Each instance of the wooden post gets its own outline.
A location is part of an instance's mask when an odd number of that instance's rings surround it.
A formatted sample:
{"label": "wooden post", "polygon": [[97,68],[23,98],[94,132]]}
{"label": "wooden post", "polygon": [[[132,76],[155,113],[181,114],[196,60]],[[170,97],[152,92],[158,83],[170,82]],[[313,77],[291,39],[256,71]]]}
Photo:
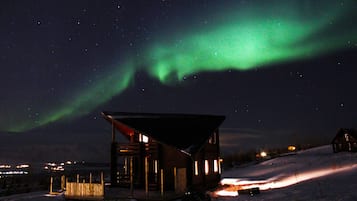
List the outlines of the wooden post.
{"label": "wooden post", "polygon": [[112,136],[111,149],[110,168],[111,176],[110,174],[111,180],[111,186],[117,186],[119,182],[118,183],[117,174],[118,170],[117,163],[117,153],[117,146],[115,130],[114,119],[110,119],[112,120]]}
{"label": "wooden post", "polygon": [[65,182],[66,193],[68,190],[67,186],[68,182],[68,178],[65,179],[66,183]]}
{"label": "wooden post", "polygon": [[118,182],[117,176],[118,171],[117,162],[117,148],[118,146],[116,142],[112,142],[111,145],[111,159],[110,163],[111,169],[110,167],[111,177],[111,186],[117,186]]}
{"label": "wooden post", "polygon": [[177,169],[178,168],[174,167],[174,189],[175,193],[177,190]]}
{"label": "wooden post", "polygon": [[160,183],[161,183],[160,187],[160,191],[162,198],[164,194],[164,176],[163,169],[161,169],[160,172]]}
{"label": "wooden post", "polygon": [[132,197],[133,195],[133,156],[131,156],[130,159],[130,191]]}
{"label": "wooden post", "polygon": [[115,132],[114,120],[112,118],[112,142],[115,142],[116,139]]}
{"label": "wooden post", "polygon": [[127,176],[128,172],[128,159],[126,156],[124,159],[124,175]]}
{"label": "wooden post", "polygon": [[105,173],[101,172],[101,188],[103,196],[104,196],[105,192],[105,188],[104,185],[105,187],[104,182],[104,174]]}
{"label": "wooden post", "polygon": [[90,173],[89,183],[92,184],[92,173]]}
{"label": "wooden post", "polygon": [[94,193],[94,189],[92,183],[92,173],[90,173],[89,178],[89,195],[91,195],[91,197]]}
{"label": "wooden post", "polygon": [[53,178],[51,175],[50,180],[50,194],[53,194]]}
{"label": "wooden post", "polygon": [[61,189],[62,191],[65,190],[65,175],[62,175],[61,178]]}
{"label": "wooden post", "polygon": [[145,160],[145,191],[147,197],[148,195],[148,168],[149,170],[148,163],[148,158],[146,155]]}

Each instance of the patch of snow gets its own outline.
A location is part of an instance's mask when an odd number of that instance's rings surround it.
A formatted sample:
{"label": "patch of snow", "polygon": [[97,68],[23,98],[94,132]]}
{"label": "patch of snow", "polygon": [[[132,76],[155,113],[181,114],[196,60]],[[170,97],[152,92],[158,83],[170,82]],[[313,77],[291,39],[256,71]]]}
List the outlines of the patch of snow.
{"label": "patch of snow", "polygon": [[[226,184],[221,191],[215,191],[216,194],[227,194],[223,197],[219,196],[213,199],[214,200],[263,200],[357,200],[357,195],[354,190],[357,188],[357,153],[346,153],[348,152],[333,153],[331,145],[327,145],[297,152],[297,155],[290,155],[282,157],[278,157],[258,164],[242,168],[238,168],[227,171],[222,174],[222,184]],[[253,196],[243,195],[237,196],[237,190],[242,189],[247,189],[259,186],[261,194]]]}

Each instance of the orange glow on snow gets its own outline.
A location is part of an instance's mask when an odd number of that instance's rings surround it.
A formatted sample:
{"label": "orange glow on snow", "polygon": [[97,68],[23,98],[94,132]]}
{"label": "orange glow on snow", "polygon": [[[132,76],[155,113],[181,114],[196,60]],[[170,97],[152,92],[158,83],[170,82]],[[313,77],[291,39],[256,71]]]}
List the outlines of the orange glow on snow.
{"label": "orange glow on snow", "polygon": [[253,180],[238,178],[225,178],[221,180],[221,185],[224,187],[213,193],[218,196],[238,196],[238,190],[247,189],[258,187],[261,190],[265,190],[281,188],[286,187],[305,181],[326,176],[329,175],[349,170],[357,169],[357,164],[352,165],[340,166],[339,167],[333,166],[330,168],[321,169],[310,171],[301,172],[297,172],[291,175],[280,175],[264,180]]}

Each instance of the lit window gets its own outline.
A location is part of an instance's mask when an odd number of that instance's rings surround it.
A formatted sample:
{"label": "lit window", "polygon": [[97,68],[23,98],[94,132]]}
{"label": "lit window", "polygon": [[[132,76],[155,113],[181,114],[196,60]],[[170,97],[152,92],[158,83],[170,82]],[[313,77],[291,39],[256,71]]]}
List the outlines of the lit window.
{"label": "lit window", "polygon": [[154,173],[157,174],[158,172],[158,160],[154,160]]}
{"label": "lit window", "polygon": [[149,138],[145,135],[142,135],[140,132],[139,134],[139,142],[148,143],[149,142]]}
{"label": "lit window", "polygon": [[209,139],[208,142],[210,144],[216,144],[216,136],[217,138],[216,134],[217,135],[215,131]]}
{"label": "lit window", "polygon": [[195,161],[194,164],[194,172],[197,177],[198,174],[198,161]]}
{"label": "lit window", "polygon": [[208,175],[209,173],[209,164],[208,160],[205,160],[205,174]]}
{"label": "lit window", "polygon": [[214,160],[214,167],[213,168],[215,173],[218,172],[219,167],[218,160]]}
{"label": "lit window", "polygon": [[219,168],[219,174],[221,174],[222,170],[221,164],[223,161],[223,159],[219,159],[219,164],[218,162]]}
{"label": "lit window", "polygon": [[142,142],[147,143],[149,142],[149,138],[147,136],[143,135],[142,136]]}
{"label": "lit window", "polygon": [[347,142],[349,141],[349,135],[347,133],[344,135]]}

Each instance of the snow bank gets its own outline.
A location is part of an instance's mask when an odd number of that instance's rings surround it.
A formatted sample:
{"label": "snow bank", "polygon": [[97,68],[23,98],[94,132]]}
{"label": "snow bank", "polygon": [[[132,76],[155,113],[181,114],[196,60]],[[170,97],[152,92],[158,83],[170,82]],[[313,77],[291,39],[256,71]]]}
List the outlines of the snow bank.
{"label": "snow bank", "polygon": [[261,163],[243,168],[237,168],[223,173],[221,182],[224,186],[223,190],[214,192],[219,196],[217,200],[247,200],[246,195],[233,198],[228,196],[237,196],[237,190],[259,187],[262,192],[260,195],[249,198],[249,200],[342,200],[357,200],[355,190],[357,186],[357,153],[346,153],[348,152],[333,153],[330,145],[319,147],[297,152],[297,155],[289,155],[268,160]]}

